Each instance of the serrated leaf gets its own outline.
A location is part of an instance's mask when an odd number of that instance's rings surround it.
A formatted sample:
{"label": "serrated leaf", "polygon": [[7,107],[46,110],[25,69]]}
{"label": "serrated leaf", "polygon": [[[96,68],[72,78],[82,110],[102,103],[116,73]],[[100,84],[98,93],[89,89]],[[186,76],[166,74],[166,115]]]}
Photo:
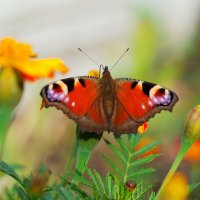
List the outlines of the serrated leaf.
{"label": "serrated leaf", "polygon": [[130,167],[134,167],[146,164],[152,161],[156,158],[159,157],[159,154],[153,154],[148,156],[147,156],[143,158],[138,159],[134,161],[130,164]]}
{"label": "serrated leaf", "polygon": [[147,152],[152,149],[160,143],[159,141],[155,141],[151,143],[142,147],[142,148],[135,152],[131,155],[131,158],[134,157],[138,156],[146,152]]}
{"label": "serrated leaf", "polygon": [[19,183],[22,185],[22,180],[20,176],[6,163],[4,161],[0,161],[0,171],[1,171],[12,177]]}
{"label": "serrated leaf", "polygon": [[114,145],[109,142],[109,141],[104,138],[104,140],[111,150],[116,154],[117,154],[117,157],[118,155],[120,159],[125,163],[126,163],[126,159],[122,152]]}
{"label": "serrated leaf", "polygon": [[121,171],[116,165],[113,161],[112,161],[105,155],[103,155],[104,158],[107,162],[119,175],[123,177],[123,175]]}

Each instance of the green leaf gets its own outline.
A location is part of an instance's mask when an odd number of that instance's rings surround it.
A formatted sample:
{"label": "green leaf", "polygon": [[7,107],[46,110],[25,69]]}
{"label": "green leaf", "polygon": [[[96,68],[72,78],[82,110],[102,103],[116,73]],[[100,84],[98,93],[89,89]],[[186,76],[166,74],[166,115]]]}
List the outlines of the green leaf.
{"label": "green leaf", "polygon": [[95,177],[90,169],[86,167],[86,171],[90,178],[93,182],[95,187],[94,186],[95,189],[100,191],[100,189],[98,185],[97,181]]}
{"label": "green leaf", "polygon": [[119,175],[123,177],[123,175],[121,171],[114,162],[109,159],[106,155],[103,155],[104,158],[107,162]]}
{"label": "green leaf", "polygon": [[112,193],[111,194],[112,190],[112,179],[109,172],[106,174],[106,183],[108,196],[111,197]]}
{"label": "green leaf", "polygon": [[122,152],[118,149],[117,148],[117,147],[112,144],[107,140],[104,138],[105,143],[107,144],[114,153],[118,155],[121,160],[125,163],[126,163],[126,159]]}
{"label": "green leaf", "polygon": [[151,143],[142,147],[142,148],[137,151],[133,153],[131,157],[135,157],[140,155],[146,152],[147,152],[152,149],[160,143],[159,141],[155,141]]}
{"label": "green leaf", "polygon": [[57,195],[59,195],[63,198],[61,199],[68,200],[75,200],[75,199],[72,193],[67,189],[62,186],[54,186],[55,191],[59,194]]}
{"label": "green leaf", "polygon": [[156,195],[155,192],[151,192],[149,199],[150,200],[155,200]]}
{"label": "green leaf", "polygon": [[22,180],[20,176],[6,163],[4,161],[0,161],[0,171],[1,171],[14,178],[18,183],[22,185]]}
{"label": "green leaf", "polygon": [[124,138],[126,136],[115,136],[116,141],[117,141],[121,148],[124,152],[124,153],[129,154],[129,149],[127,148],[127,144],[125,143]]}
{"label": "green leaf", "polygon": [[190,184],[189,187],[189,193],[188,194],[192,193],[193,191],[197,189],[200,185],[200,182],[195,183],[197,182]]}
{"label": "green leaf", "polygon": [[145,169],[136,170],[138,171],[133,171],[131,175],[131,172],[127,177],[127,179],[131,179],[136,177],[139,176],[146,174],[149,174],[155,172],[155,169],[153,168],[143,168]]}
{"label": "green leaf", "polygon": [[20,198],[20,200],[30,200],[30,199],[27,194],[21,187],[17,187],[17,189],[16,187],[17,193]]}
{"label": "green leaf", "polygon": [[135,134],[137,135],[133,134],[129,134],[128,137],[128,138],[130,145],[130,150],[133,150],[134,148],[139,142],[141,138],[141,134]]}
{"label": "green leaf", "polygon": [[76,174],[72,174],[71,172],[70,176],[78,182],[79,182],[87,186],[87,187],[94,188],[94,187],[87,179],[82,176]]}
{"label": "green leaf", "polygon": [[152,161],[156,158],[160,156],[160,154],[153,154],[148,156],[147,156],[143,158],[136,160],[135,161],[131,163],[130,167],[134,167],[146,164]]}
{"label": "green leaf", "polygon": [[102,189],[103,193],[106,193],[103,181],[100,174],[94,169],[94,173],[98,182]]}

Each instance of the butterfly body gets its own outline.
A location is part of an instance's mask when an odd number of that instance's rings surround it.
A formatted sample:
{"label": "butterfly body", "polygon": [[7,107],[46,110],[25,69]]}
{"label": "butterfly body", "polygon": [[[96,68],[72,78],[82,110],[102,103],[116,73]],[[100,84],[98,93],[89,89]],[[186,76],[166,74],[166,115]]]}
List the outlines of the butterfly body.
{"label": "butterfly body", "polygon": [[41,94],[45,107],[54,106],[63,111],[70,118],[76,121],[80,126],[83,131],[99,133],[105,131],[114,132],[118,134],[131,133],[137,133],[138,127],[162,110],[167,110],[172,111],[173,106],[178,100],[177,94],[159,85],[138,80],[125,78],[113,79],[107,67],[105,67],[101,78],[86,76],[77,77],[64,79],[48,84],[41,90]]}

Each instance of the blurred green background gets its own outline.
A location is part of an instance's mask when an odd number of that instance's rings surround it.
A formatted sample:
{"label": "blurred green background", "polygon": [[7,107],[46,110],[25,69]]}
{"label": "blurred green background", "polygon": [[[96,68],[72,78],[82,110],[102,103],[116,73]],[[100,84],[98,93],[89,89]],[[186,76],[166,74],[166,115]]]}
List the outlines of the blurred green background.
{"label": "blurred green background", "polygon": [[[17,0],[19,1],[1,0],[0,5],[1,10],[0,17],[0,38],[10,36],[27,43],[31,44],[40,57],[58,57],[64,60],[66,65],[70,67],[70,72],[63,76],[56,76],[53,80],[47,79],[25,84],[23,97],[17,108],[17,112],[12,124],[8,131],[3,159],[9,163],[17,163],[25,166],[25,173],[28,173],[41,163],[45,163],[52,172],[52,178],[56,178],[63,173],[66,162],[75,140],[75,123],[67,118],[62,112],[52,108],[40,110],[41,99],[39,95],[41,88],[46,84],[57,79],[74,76],[85,75],[91,70],[99,70],[92,62],[78,52],[77,47],[81,48],[97,62],[104,65],[112,66],[127,47],[131,49],[112,71],[113,77],[129,77],[157,83],[170,89],[177,93],[180,99],[172,113],[164,111],[149,122],[149,128],[144,137],[150,137],[161,139],[163,155],[155,165],[162,178],[166,173],[177,150],[177,141],[181,131],[181,125],[188,110],[195,105],[200,103],[200,13],[200,1],[196,0],[189,1],[185,0],[171,1],[145,0],[141,1],[105,0],[100,1],[84,0],[33,1]],[[102,140],[97,146],[89,163],[91,167],[96,168],[104,174],[107,167],[100,154],[109,151]],[[199,160],[194,163],[184,162],[182,167],[191,181],[200,179],[200,172],[198,168]],[[9,178],[5,177],[0,180],[0,191],[5,182],[10,182]],[[106,137],[112,137],[111,133]]]}

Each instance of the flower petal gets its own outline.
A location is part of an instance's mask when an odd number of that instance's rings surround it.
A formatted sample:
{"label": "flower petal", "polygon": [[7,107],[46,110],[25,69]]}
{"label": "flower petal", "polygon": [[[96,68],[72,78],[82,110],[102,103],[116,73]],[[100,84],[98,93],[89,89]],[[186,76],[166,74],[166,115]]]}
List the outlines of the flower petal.
{"label": "flower petal", "polygon": [[142,134],[145,132],[146,132],[146,129],[147,131],[149,124],[148,126],[148,122],[144,122],[141,126],[138,127],[138,131],[141,135]]}
{"label": "flower petal", "polygon": [[56,58],[53,58],[49,59],[44,59],[34,60],[22,62],[17,63],[17,66],[14,67],[19,70],[21,72],[25,79],[30,80],[34,80],[40,78],[49,77],[53,77],[55,71],[59,71],[60,72],[65,73],[69,70],[68,69],[64,64],[62,60]]}

